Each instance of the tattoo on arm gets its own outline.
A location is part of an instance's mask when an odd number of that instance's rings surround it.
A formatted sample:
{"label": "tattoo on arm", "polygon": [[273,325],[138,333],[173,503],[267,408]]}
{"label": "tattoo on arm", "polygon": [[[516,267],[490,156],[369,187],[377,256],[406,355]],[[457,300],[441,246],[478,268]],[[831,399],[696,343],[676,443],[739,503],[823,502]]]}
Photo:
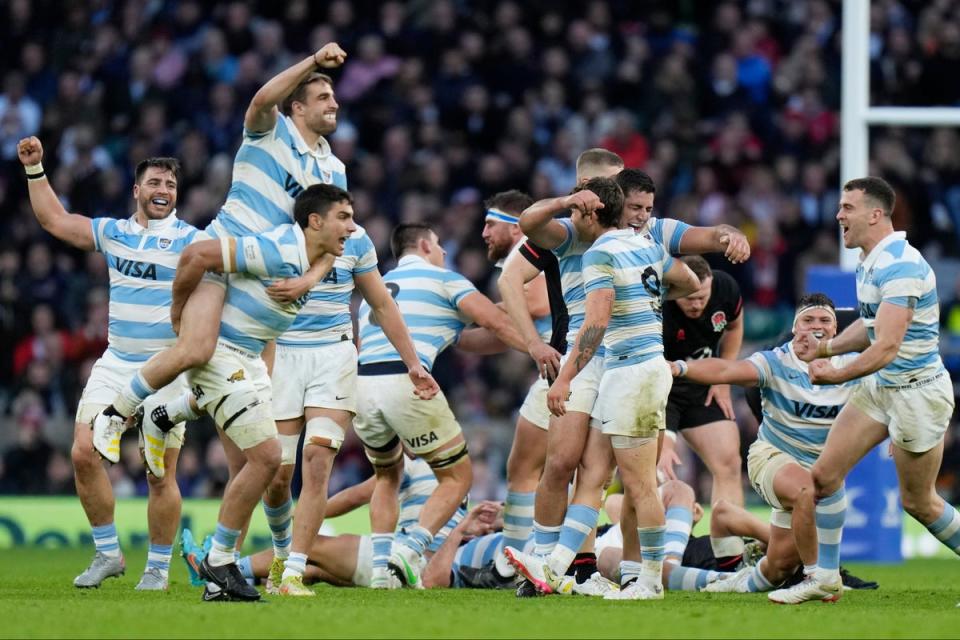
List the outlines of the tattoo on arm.
{"label": "tattoo on arm", "polygon": [[595,354],[602,341],[605,331],[605,327],[601,326],[588,326],[583,328],[578,341],[578,346],[579,352],[575,363],[578,372],[582,370],[589,362]]}

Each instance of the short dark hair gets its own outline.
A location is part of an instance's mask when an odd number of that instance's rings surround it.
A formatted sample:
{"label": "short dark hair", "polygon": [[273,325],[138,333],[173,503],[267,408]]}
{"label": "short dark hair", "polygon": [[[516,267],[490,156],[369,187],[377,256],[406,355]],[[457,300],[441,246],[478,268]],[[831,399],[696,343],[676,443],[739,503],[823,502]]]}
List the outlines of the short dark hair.
{"label": "short dark hair", "polygon": [[507,191],[499,192],[484,202],[484,208],[487,209],[495,208],[511,215],[519,216],[523,211],[531,206],[534,202],[533,198],[526,193],[516,189],[512,189]]}
{"label": "short dark hair", "polygon": [[314,213],[325,216],[333,204],[340,202],[353,203],[353,198],[349,192],[339,187],[329,184],[315,184],[302,191],[295,199],[293,211],[295,221],[302,228],[307,228],[309,216]]}
{"label": "short dark hair", "polygon": [[656,189],[655,184],[652,178],[646,173],[638,169],[632,168],[625,168],[620,173],[615,176],[615,180],[624,192],[625,197],[628,197],[632,192],[637,191],[641,193],[647,193],[656,194]]}
{"label": "short dark hair", "polygon": [[701,282],[702,283],[705,279],[713,277],[713,273],[709,264],[702,256],[696,255],[690,255],[682,257],[681,259],[694,273]]}
{"label": "short dark hair", "polygon": [[317,72],[312,72],[308,77],[298,84],[294,90],[285,98],[281,104],[281,110],[284,115],[290,116],[292,112],[292,106],[293,102],[303,102],[306,98],[306,87],[319,81],[325,82],[333,88],[333,82],[331,77],[325,74]]}
{"label": "short dark hair", "polygon": [[875,205],[882,209],[885,215],[888,217],[892,216],[896,198],[895,192],[891,185],[882,178],[873,176],[853,179],[846,182],[843,187],[843,191],[862,190],[867,198],[871,199]]}
{"label": "short dark hair", "polygon": [[407,249],[415,248],[419,240],[428,237],[433,230],[430,225],[423,223],[404,223],[395,227],[392,233],[390,242],[391,250],[395,258],[399,259]]}
{"label": "short dark hair", "polygon": [[141,161],[137,165],[135,169],[135,183],[139,184],[143,176],[146,172],[148,168],[155,168],[171,172],[179,184],[180,172],[180,163],[176,158],[170,157],[152,157]]}
{"label": "short dark hair", "polygon": [[594,177],[573,191],[589,190],[596,194],[604,206],[596,211],[597,221],[604,228],[618,227],[623,213],[624,195],[616,181],[610,178]]}
{"label": "short dark hair", "polygon": [[818,292],[813,292],[802,295],[797,305],[797,310],[810,306],[825,306],[835,310],[835,305],[832,299],[825,294]]}
{"label": "short dark hair", "polygon": [[578,157],[576,164],[576,170],[579,175],[585,167],[624,167],[624,161],[618,154],[603,148],[592,148],[582,152]]}

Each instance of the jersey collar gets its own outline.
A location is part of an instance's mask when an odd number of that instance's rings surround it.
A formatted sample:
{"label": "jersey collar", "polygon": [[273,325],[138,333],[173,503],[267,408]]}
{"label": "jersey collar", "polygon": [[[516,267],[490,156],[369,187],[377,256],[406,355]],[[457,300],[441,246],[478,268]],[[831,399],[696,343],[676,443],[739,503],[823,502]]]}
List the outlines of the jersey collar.
{"label": "jersey collar", "polygon": [[401,266],[407,264],[415,262],[427,263],[426,259],[418,255],[414,254],[407,254],[398,260],[397,266]]}
{"label": "jersey collar", "polygon": [[870,269],[877,260],[880,255],[888,245],[895,241],[905,239],[907,233],[903,231],[896,231],[884,237],[871,251],[868,255],[864,256],[862,250],[860,264],[865,269]]}
{"label": "jersey collar", "polygon": [[130,222],[138,232],[147,231],[161,231],[169,228],[176,224],[178,219],[176,215],[176,208],[169,215],[162,219],[156,220],[148,220],[145,228],[137,220],[136,212],[129,217]]}
{"label": "jersey collar", "polygon": [[310,148],[293,122],[288,116],[282,115],[287,121],[287,125],[298,152],[302,155],[312,155],[316,160],[321,160],[325,159],[331,155],[331,149],[327,140],[322,136],[319,137],[316,148]]}

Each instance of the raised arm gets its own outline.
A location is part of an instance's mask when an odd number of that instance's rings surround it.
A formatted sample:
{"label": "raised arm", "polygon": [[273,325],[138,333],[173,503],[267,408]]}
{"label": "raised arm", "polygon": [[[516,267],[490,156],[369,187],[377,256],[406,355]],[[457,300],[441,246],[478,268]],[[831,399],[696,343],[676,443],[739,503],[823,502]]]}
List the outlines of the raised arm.
{"label": "raised arm", "polygon": [[757,368],[747,360],[728,360],[720,358],[707,358],[681,363],[677,361],[671,363],[671,369],[674,377],[681,378],[704,385],[734,384],[740,386],[755,386],[759,383],[760,377]]}
{"label": "raised arm", "polygon": [[476,324],[493,332],[501,341],[509,346],[522,352],[526,352],[526,343],[511,322],[509,316],[486,296],[479,292],[473,292],[463,297],[458,304],[460,311],[472,320]]}
{"label": "raised arm", "polygon": [[278,106],[305,79],[318,68],[336,68],[343,64],[347,54],[335,43],[328,43],[312,55],[289,67],[272,78],[259,89],[252,99],[244,118],[244,126],[247,131],[253,133],[262,133],[270,130],[275,126],[279,111]]}
{"label": "raised arm", "polygon": [[519,219],[519,226],[526,236],[536,244],[549,250],[556,248],[568,240],[568,232],[564,225],[553,218],[574,207],[585,213],[592,212],[603,206],[597,195],[588,190],[583,190],[567,196],[541,200],[533,204],[522,213]]}
{"label": "raised arm", "polygon": [[386,337],[396,349],[407,368],[411,379],[414,383],[419,398],[428,400],[439,392],[439,386],[419,360],[412,338],[396,303],[386,287],[378,271],[375,269],[355,276],[355,283],[365,301],[370,305],[371,309]]}
{"label": "raised arm", "polygon": [[684,234],[680,242],[680,253],[688,255],[722,252],[731,263],[741,263],[750,258],[750,247],[746,237],[743,233],[730,225],[722,224],[710,227],[690,227]]}
{"label": "raised arm", "polygon": [[[497,284],[506,310],[525,343],[525,349],[536,363],[541,376],[547,379],[554,379],[559,369],[560,354],[554,349],[543,342],[535,326],[526,289],[527,284],[535,281],[542,271],[522,253],[525,249],[510,254],[505,262]],[[545,280],[543,286],[546,297]]]}
{"label": "raised arm", "polygon": [[30,137],[20,141],[17,148],[19,159],[27,171],[29,197],[35,216],[43,229],[58,239],[76,248],[90,252],[96,248],[91,219],[82,215],[68,213],[53,190],[42,168],[43,147],[38,137]]}

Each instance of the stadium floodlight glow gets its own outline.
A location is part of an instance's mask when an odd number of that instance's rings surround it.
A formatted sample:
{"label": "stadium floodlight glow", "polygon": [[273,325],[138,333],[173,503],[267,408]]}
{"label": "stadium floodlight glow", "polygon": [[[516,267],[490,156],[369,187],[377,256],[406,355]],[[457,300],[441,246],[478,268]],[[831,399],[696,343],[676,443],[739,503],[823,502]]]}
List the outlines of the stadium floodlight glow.
{"label": "stadium floodlight glow", "polygon": [[[869,170],[869,126],[876,125],[917,126],[960,126],[960,108],[940,107],[871,107],[869,103],[870,89],[870,60],[869,56],[870,32],[870,0],[845,0],[842,4],[842,83],[841,106],[841,186],[848,180],[867,175]],[[843,270],[854,271],[858,261],[858,251],[844,248],[841,239],[840,265]]]}

